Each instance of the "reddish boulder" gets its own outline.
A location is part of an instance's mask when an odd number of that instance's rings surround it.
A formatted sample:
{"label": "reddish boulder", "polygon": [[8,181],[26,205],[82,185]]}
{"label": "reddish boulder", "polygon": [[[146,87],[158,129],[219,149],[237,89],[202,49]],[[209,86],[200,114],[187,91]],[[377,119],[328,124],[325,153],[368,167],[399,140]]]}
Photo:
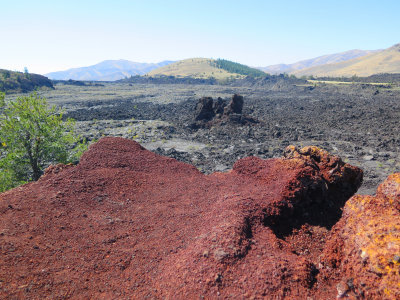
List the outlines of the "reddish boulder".
{"label": "reddish boulder", "polygon": [[400,172],[389,176],[387,180],[379,186],[375,197],[358,195],[354,196],[346,203],[341,220],[333,227],[331,235],[321,259],[321,284],[332,287],[332,294],[336,289],[338,298],[365,299],[400,299],[400,215],[398,203],[400,202]]}
{"label": "reddish boulder", "polygon": [[[329,264],[331,272],[352,259],[355,254],[346,252],[356,246],[349,242],[344,220],[358,222],[362,217],[350,219],[352,205],[346,205],[345,216],[335,227],[329,250],[325,250],[323,259],[320,258],[330,229],[340,218],[342,204],[358,189],[362,179],[362,171],[315,147],[300,149],[290,147],[286,152],[286,158],[265,160],[253,157],[238,160],[230,172],[205,175],[192,166],[148,151],[135,142],[119,138],[103,138],[86,152],[77,166],[54,166],[38,181],[0,194],[0,298],[89,298],[104,299],[127,298],[171,298],[175,299],[202,298],[238,299],[247,298],[306,299],[317,295],[321,299],[335,299],[337,294],[332,282],[321,276]],[[332,261],[335,239],[347,247],[337,253],[334,267]],[[371,250],[367,253],[375,268],[375,256]],[[366,243],[363,247],[369,251],[366,232]],[[343,269],[348,275],[352,270]]]}

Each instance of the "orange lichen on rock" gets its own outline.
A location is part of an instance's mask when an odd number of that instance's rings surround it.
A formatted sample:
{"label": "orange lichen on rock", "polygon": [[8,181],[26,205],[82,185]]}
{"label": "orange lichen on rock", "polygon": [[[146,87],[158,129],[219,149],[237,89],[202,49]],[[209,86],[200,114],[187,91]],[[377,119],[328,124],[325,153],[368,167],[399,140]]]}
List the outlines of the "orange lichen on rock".
{"label": "orange lichen on rock", "polygon": [[396,174],[392,174],[378,187],[377,192],[377,196],[382,197],[388,200],[390,204],[393,204],[396,208],[400,210],[400,173],[394,173]]}
{"label": "orange lichen on rock", "polygon": [[[378,187],[376,197],[355,195],[345,205],[342,218],[333,229],[331,239],[327,244],[322,261],[328,268],[332,267],[332,257],[338,256],[333,253],[340,253],[339,259],[335,258],[335,270],[341,277],[352,281],[352,287],[348,289],[348,295],[363,297],[370,299],[400,299],[400,213],[396,205],[400,200],[399,195],[400,187],[399,183],[400,173],[389,176],[387,180]],[[338,244],[343,245],[338,249]]]}
{"label": "orange lichen on rock", "polygon": [[328,184],[335,182],[339,179],[344,182],[345,181],[353,180],[353,182],[349,182],[349,184],[353,184],[361,180],[363,174],[360,171],[358,177],[352,178],[351,166],[343,162],[339,156],[332,155],[328,152],[315,146],[311,146],[303,147],[301,150],[294,146],[288,146],[285,151],[284,156],[288,158],[296,158],[301,159],[306,161],[310,164],[315,164],[322,173],[322,175]]}

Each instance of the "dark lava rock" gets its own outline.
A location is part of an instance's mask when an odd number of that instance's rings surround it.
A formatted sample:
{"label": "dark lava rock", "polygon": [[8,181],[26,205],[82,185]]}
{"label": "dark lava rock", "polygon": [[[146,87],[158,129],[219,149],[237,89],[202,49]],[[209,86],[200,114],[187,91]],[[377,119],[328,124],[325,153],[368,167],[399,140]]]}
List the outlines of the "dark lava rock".
{"label": "dark lava rock", "polygon": [[218,97],[216,101],[214,101],[213,106],[213,110],[215,114],[215,115],[219,115],[223,114],[224,110],[224,108],[226,105],[222,98]]}
{"label": "dark lava rock", "polygon": [[212,97],[204,97],[199,100],[199,101],[196,107],[195,120],[196,121],[209,121],[213,119],[215,115],[213,104],[214,104],[213,99]]}
{"label": "dark lava rock", "polygon": [[241,125],[258,123],[258,120],[248,116],[242,115],[244,101],[243,96],[236,94],[232,96],[232,98],[228,105],[219,97],[215,102],[212,97],[204,97],[200,99],[196,106],[195,122],[190,125],[191,129],[205,128],[209,128],[213,126],[225,125],[232,124],[237,124]]}
{"label": "dark lava rock", "polygon": [[229,115],[233,113],[236,114],[242,114],[243,105],[244,103],[243,96],[242,96],[235,94],[234,94],[232,98],[232,99],[228,105],[224,110],[224,114],[227,115]]}

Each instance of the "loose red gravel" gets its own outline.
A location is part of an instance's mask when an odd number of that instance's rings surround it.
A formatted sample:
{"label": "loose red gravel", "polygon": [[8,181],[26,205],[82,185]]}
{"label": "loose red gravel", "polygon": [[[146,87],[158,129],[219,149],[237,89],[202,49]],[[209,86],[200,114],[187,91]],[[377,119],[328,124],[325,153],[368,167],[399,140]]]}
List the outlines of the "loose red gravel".
{"label": "loose red gravel", "polygon": [[[230,172],[205,175],[192,166],[148,151],[135,142],[120,138],[103,138],[86,152],[77,166],[51,166],[40,180],[0,194],[0,298],[15,299],[257,299],[336,299],[342,286],[347,292],[341,292],[344,296],[356,294],[342,276],[341,269],[348,278],[351,272],[340,267],[348,257],[356,255],[350,251],[334,252],[355,236],[346,236],[342,231],[347,226],[356,226],[347,222],[352,211],[345,208],[345,216],[331,229],[341,215],[340,209],[361,184],[362,171],[315,147],[300,149],[288,147],[284,158],[267,160],[251,157],[239,160]],[[361,283],[354,279],[354,284],[361,288]]]}

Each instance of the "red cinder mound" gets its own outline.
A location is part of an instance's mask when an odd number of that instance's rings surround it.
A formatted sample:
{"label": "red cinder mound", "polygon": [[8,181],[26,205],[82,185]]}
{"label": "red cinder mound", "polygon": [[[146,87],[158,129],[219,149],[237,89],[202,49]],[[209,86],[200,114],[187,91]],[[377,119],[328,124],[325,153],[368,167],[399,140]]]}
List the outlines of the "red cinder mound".
{"label": "red cinder mound", "polygon": [[336,288],[337,296],[343,298],[350,297],[354,299],[400,299],[400,213],[399,209],[400,197],[400,172],[389,176],[387,180],[379,186],[375,197],[355,195],[345,205],[342,219],[334,226],[331,237],[327,244],[321,260],[321,280],[327,280],[326,284]]}
{"label": "red cinder mound", "polygon": [[[53,299],[75,298],[110,299],[150,298],[167,299],[218,298],[224,299],[271,298],[307,299],[316,295],[322,299],[336,299],[337,292],[326,278],[319,281],[320,265],[325,269],[331,256],[325,255],[327,263],[320,263],[320,257],[331,227],[340,219],[342,206],[361,184],[362,171],[315,147],[300,149],[288,147],[284,158],[267,160],[251,157],[239,160],[230,172],[205,175],[192,166],[149,152],[135,142],[119,138],[103,138],[86,152],[77,166],[54,166],[37,182],[28,184],[0,195],[0,298]],[[336,258],[338,268],[343,257],[340,252]],[[370,261],[374,257],[366,245]]]}

